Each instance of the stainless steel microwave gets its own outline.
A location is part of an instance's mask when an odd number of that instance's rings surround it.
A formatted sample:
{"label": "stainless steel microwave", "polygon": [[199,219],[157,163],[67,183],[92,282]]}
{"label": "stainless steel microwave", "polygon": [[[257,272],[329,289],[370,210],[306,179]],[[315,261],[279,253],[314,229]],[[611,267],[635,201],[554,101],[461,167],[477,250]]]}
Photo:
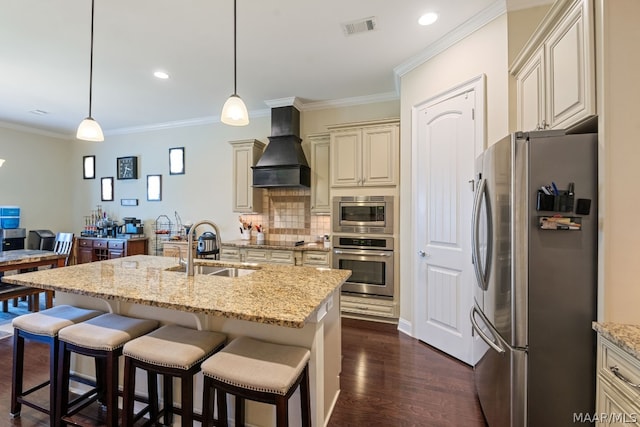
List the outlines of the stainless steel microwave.
{"label": "stainless steel microwave", "polygon": [[393,210],[394,201],[392,196],[345,196],[341,197],[334,197],[333,202],[333,233],[339,233],[393,234],[394,231]]}

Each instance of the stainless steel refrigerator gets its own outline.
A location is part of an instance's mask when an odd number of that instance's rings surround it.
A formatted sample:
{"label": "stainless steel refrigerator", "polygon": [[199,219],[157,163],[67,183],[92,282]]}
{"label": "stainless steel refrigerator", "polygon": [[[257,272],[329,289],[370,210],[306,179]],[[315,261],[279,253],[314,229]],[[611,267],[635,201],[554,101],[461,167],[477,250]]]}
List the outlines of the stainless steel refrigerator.
{"label": "stainless steel refrigerator", "polygon": [[476,191],[473,220],[473,259],[477,284],[474,288],[474,306],[471,312],[473,332],[477,340],[474,373],[477,393],[489,427],[546,427],[574,425],[574,414],[593,414],[595,405],[595,337],[590,324],[596,317],[597,241],[597,134],[565,135],[563,130],[511,134],[490,147],[476,161]]}

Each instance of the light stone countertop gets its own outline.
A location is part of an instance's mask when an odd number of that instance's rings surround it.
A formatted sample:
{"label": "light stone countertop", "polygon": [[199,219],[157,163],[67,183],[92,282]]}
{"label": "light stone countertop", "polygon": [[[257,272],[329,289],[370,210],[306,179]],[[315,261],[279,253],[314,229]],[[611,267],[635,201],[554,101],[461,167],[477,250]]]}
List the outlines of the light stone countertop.
{"label": "light stone countertop", "polygon": [[323,303],[352,273],[346,270],[286,266],[266,264],[234,263],[197,259],[194,264],[257,269],[255,273],[235,278],[201,275],[187,277],[184,272],[169,271],[179,267],[172,257],[137,255],[127,257],[3,277],[5,282],[51,290],[190,312],[206,314],[295,328],[302,328],[307,321],[311,320]]}
{"label": "light stone countertop", "polygon": [[637,359],[640,360],[640,325],[625,324],[610,322],[593,322],[593,329],[605,338],[606,338]]}

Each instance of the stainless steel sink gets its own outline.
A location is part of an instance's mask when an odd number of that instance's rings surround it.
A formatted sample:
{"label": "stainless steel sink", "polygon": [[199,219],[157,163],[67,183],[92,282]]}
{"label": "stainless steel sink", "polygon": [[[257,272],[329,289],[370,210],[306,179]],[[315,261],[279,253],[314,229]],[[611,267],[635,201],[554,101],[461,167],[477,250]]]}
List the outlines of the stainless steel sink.
{"label": "stainless steel sink", "polygon": [[[249,269],[234,267],[226,267],[203,265],[194,265],[194,273],[197,275],[205,275],[227,277],[240,277],[248,275],[253,273],[258,270],[253,269]],[[179,266],[166,269],[169,271],[181,272],[185,272],[185,266]]]}

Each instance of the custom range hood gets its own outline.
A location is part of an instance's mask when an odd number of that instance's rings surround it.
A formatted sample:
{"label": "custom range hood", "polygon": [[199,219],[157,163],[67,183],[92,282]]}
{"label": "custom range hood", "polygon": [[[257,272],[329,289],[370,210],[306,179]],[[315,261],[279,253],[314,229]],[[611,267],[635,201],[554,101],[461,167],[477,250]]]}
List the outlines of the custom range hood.
{"label": "custom range hood", "polygon": [[271,108],[271,132],[270,141],[261,157],[253,168],[253,187],[265,188],[288,187],[310,187],[310,169],[301,146],[300,129],[300,111],[293,106]]}

